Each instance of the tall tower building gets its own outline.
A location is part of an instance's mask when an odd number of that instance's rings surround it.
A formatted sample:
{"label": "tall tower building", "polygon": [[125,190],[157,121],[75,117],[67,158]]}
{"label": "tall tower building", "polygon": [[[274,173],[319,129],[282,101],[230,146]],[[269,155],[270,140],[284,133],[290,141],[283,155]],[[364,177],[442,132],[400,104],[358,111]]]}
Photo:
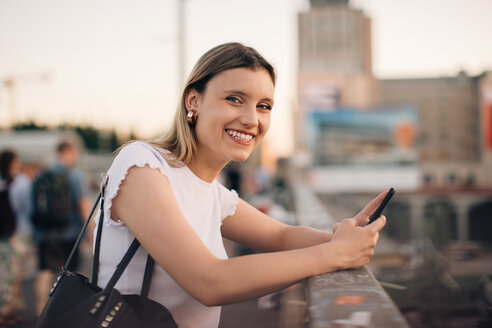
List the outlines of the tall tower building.
{"label": "tall tower building", "polygon": [[311,11],[299,14],[299,66],[301,71],[305,73],[322,73],[332,75],[342,75],[346,76],[357,75],[372,75],[371,52],[371,23],[369,18],[365,16],[361,10],[351,9],[348,5],[348,1],[313,1]]}
{"label": "tall tower building", "polygon": [[361,10],[350,8],[347,0],[311,0],[311,9],[307,12],[299,14],[299,80],[300,96],[313,96],[313,89],[324,98],[322,106],[333,105],[353,106],[361,108],[374,104],[375,86],[375,81],[372,70],[371,39],[371,21]]}
{"label": "tall tower building", "polygon": [[306,12],[300,13],[298,17],[299,24],[299,62],[298,85],[299,104],[296,122],[296,150],[303,150],[305,141],[305,119],[307,114],[312,111],[332,110],[339,107],[350,107],[362,109],[372,106],[377,102],[377,82],[373,75],[372,68],[371,39],[371,21],[361,10],[350,8],[348,0],[311,0],[311,8]]}

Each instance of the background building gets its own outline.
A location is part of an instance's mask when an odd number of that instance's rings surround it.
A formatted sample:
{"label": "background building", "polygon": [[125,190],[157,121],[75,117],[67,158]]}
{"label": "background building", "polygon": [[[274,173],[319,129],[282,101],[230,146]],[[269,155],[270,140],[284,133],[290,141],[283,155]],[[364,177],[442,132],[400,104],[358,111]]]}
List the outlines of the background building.
{"label": "background building", "polygon": [[491,186],[483,175],[483,152],[481,126],[482,118],[480,105],[481,101],[480,85],[484,75],[473,77],[468,76],[465,72],[460,72],[456,77],[410,78],[380,80],[380,100],[383,105],[393,105],[410,104],[416,107],[418,112],[418,139],[417,147],[419,155],[423,187],[432,188],[461,188],[486,187]]}
{"label": "background building", "polygon": [[[400,130],[400,133],[413,133],[409,152],[414,154],[414,161],[418,166],[417,188],[492,189],[492,176],[488,173],[492,168],[492,80],[490,72],[476,76],[468,76],[465,71],[450,77],[433,77],[386,79],[378,80],[372,74],[371,37],[371,20],[360,10],[351,8],[348,1],[312,0],[310,10],[299,15],[299,73],[298,78],[299,104],[296,116],[296,153],[308,154],[309,162],[318,170],[340,164],[370,164],[385,162],[381,150],[388,146],[388,140],[382,140],[383,131],[375,132],[375,124],[360,125],[361,117],[377,116],[374,112],[386,111],[389,119],[391,110],[396,111],[406,108],[412,108],[416,114],[412,132]],[[351,129],[347,128],[347,121],[342,124],[333,123],[348,109],[362,114],[352,115]],[[390,138],[399,138],[394,133]]]}
{"label": "background building", "polygon": [[329,110],[337,106],[364,108],[372,105],[377,101],[373,98],[377,96],[376,85],[372,70],[371,39],[371,27],[370,20],[361,10],[350,8],[347,1],[324,1],[311,1],[312,7],[308,12],[299,13],[299,69],[298,80],[299,108],[298,123],[296,127],[297,139],[296,137],[297,147],[303,147],[304,123],[303,124],[304,114],[315,108],[319,110]]}
{"label": "background building", "polygon": [[310,10],[299,15],[299,106],[296,116],[296,157],[302,157],[309,186],[322,202],[331,217],[337,220],[354,216],[379,192],[393,186],[397,191],[384,213],[388,219],[370,267],[378,279],[408,287],[404,292],[388,291],[407,318],[416,318],[414,327],[434,326],[462,316],[466,322],[477,322],[483,309],[476,304],[486,304],[484,296],[488,287],[484,286],[484,277],[492,277],[492,88],[492,74],[486,72],[477,76],[470,76],[460,71],[456,76],[386,79],[377,80],[372,74],[370,20],[362,11],[350,8],[348,1],[312,1]]}
{"label": "background building", "polygon": [[[486,72],[477,76],[468,76],[465,71],[452,76],[389,79],[378,79],[373,76],[371,58],[371,20],[360,10],[351,8],[348,1],[312,1],[310,10],[299,15],[299,103],[296,119],[296,154],[308,159],[306,164],[310,186],[322,200],[334,218],[352,217],[379,191],[392,187],[398,191],[386,210],[389,220],[385,229],[399,245],[427,240],[439,250],[445,253],[450,249],[458,249],[457,253],[464,254],[461,246],[465,242],[473,242],[488,248],[492,243],[492,226],[490,219],[492,207],[492,111],[492,74]],[[481,268],[492,274],[491,264]]]}

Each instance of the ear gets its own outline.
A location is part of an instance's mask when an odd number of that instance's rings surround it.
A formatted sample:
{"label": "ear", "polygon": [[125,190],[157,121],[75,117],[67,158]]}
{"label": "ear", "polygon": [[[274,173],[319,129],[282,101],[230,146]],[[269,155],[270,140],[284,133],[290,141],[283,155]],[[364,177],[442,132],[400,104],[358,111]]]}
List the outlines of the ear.
{"label": "ear", "polygon": [[185,106],[187,111],[192,110],[196,110],[194,111],[198,112],[199,102],[200,96],[201,96],[199,92],[192,88],[187,93],[185,97]]}

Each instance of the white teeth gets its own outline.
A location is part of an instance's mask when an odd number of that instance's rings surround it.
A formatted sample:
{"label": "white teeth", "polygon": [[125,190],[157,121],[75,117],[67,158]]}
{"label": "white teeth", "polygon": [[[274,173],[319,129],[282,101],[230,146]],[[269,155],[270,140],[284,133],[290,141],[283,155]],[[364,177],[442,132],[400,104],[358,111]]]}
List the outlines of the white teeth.
{"label": "white teeth", "polygon": [[249,142],[251,139],[252,141],[253,136],[248,134],[241,133],[233,130],[226,130],[227,133],[231,136],[239,140]]}

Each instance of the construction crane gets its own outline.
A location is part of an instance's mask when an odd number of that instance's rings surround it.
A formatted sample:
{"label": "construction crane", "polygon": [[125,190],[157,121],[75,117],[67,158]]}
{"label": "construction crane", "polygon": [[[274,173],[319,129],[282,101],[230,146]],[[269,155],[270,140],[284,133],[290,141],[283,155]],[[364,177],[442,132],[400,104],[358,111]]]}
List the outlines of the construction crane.
{"label": "construction crane", "polygon": [[6,90],[8,95],[8,103],[7,108],[8,114],[8,120],[6,126],[7,128],[11,128],[15,124],[18,112],[16,97],[15,93],[19,85],[44,83],[48,82],[51,78],[50,72],[43,72],[39,73],[33,73],[27,74],[11,75],[1,79],[3,86]]}

